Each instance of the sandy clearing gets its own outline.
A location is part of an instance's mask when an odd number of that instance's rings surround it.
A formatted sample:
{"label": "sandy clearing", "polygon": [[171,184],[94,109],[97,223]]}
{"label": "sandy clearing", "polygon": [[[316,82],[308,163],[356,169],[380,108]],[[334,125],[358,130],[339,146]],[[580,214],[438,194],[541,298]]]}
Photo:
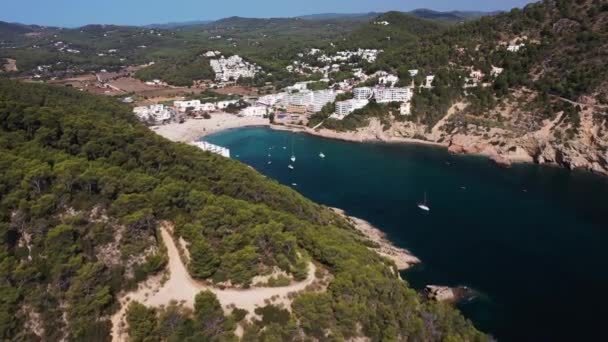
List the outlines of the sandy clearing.
{"label": "sandy clearing", "polygon": [[[4,71],[9,72],[16,72],[18,71],[17,62],[15,59],[7,58],[6,57],[3,67]],[[2,66],[2,62],[0,62],[0,66]]]}
{"label": "sandy clearing", "polygon": [[169,259],[168,268],[170,275],[168,280],[161,285],[158,277],[154,277],[138,287],[136,291],[126,293],[119,298],[121,309],[112,316],[112,341],[123,341],[127,340],[124,317],[129,303],[134,300],[150,307],[166,306],[172,301],[181,302],[185,307],[193,308],[195,295],[207,289],[216,295],[226,313],[230,312],[232,306],[244,309],[250,313],[249,317],[253,317],[255,308],[265,306],[267,301],[271,301],[275,304],[282,304],[289,309],[291,301],[288,297],[291,293],[303,291],[316,280],[315,276],[316,268],[312,261],[309,265],[308,276],[304,281],[295,283],[284,287],[266,288],[262,287],[243,290],[233,289],[222,290],[208,286],[192,278],[180,257],[178,249],[170,232],[169,224],[163,224],[160,229],[162,238],[166,246]]}
{"label": "sandy clearing", "polygon": [[224,130],[234,128],[252,126],[269,126],[269,120],[263,118],[241,117],[232,114],[224,113],[211,114],[211,119],[190,119],[181,124],[177,123],[173,123],[165,125],[151,127],[156,133],[172,141],[179,142],[190,142],[203,136]]}

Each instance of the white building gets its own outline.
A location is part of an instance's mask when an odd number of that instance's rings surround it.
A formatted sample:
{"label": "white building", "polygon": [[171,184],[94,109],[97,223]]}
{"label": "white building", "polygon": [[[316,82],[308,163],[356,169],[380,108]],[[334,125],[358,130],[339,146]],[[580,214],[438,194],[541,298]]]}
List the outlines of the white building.
{"label": "white building", "polygon": [[324,106],[331,102],[335,101],[337,95],[335,91],[329,89],[327,90],[321,90],[313,92],[313,100],[310,109],[313,112],[317,112],[321,111]]}
{"label": "white building", "polygon": [[306,90],[302,91],[288,94],[285,98],[285,101],[287,105],[299,106],[309,106],[312,104],[313,100],[313,92],[311,91]]}
{"label": "white building", "polygon": [[425,81],[425,82],[422,86],[421,84],[421,88],[432,89],[433,87],[432,85],[434,81],[435,77],[434,75],[433,75],[426,76]]}
{"label": "white building", "polygon": [[308,83],[311,83],[309,82],[300,82],[296,83],[292,86],[287,87],[286,89],[288,92],[299,91],[303,91],[308,89]]}
{"label": "white building", "polygon": [[413,70],[408,70],[409,73],[411,77],[414,77],[418,75],[419,71],[416,69],[411,69]]}
{"label": "white building", "polygon": [[411,88],[395,88],[375,87],[374,90],[374,97],[378,103],[401,102],[409,102],[412,97],[412,93]]}
{"label": "white building", "polygon": [[171,119],[174,113],[168,108],[161,104],[157,104],[146,107],[136,107],[132,110],[138,118],[142,121],[147,122],[152,122],[156,124],[159,124]]}
{"label": "white building", "polygon": [[226,109],[229,105],[238,103],[238,100],[230,100],[228,101],[220,101],[216,103],[216,107],[219,109]]}
{"label": "white building", "polygon": [[498,67],[492,66],[491,76],[496,77],[502,74],[504,70],[504,68],[500,68]]}
{"label": "white building", "polygon": [[242,116],[247,117],[257,117],[262,118],[266,116],[268,112],[268,110],[266,106],[252,106],[242,109],[239,114]]}
{"label": "white building", "polygon": [[407,115],[407,116],[411,115],[411,102],[405,102],[401,104],[400,109],[400,114],[403,115]]}
{"label": "white building", "polygon": [[178,112],[186,112],[188,108],[189,108],[196,111],[200,110],[201,105],[201,101],[199,100],[193,100],[189,101],[174,101],[174,106]]}
{"label": "white building", "polygon": [[357,87],[359,88],[354,88],[353,91],[354,99],[361,100],[369,100],[373,95],[373,89],[369,87]]}
{"label": "white building", "polygon": [[230,150],[226,148],[216,145],[203,141],[196,141],[191,143],[192,145],[197,147],[204,151],[206,151],[220,155],[227,158],[230,158]]}
{"label": "white building", "polygon": [[348,115],[354,111],[362,108],[366,106],[369,102],[368,100],[361,100],[351,99],[349,100],[336,102],[336,111],[335,113],[337,117],[341,117],[343,118]]}
{"label": "white building", "polygon": [[283,92],[284,93],[271,94],[260,97],[257,102],[259,104],[267,106],[273,106],[284,99],[287,94]]}
{"label": "white building", "polygon": [[525,44],[521,43],[523,44],[512,44],[508,45],[507,50],[507,51],[512,52],[519,52],[524,46],[525,48]]}
{"label": "white building", "polygon": [[383,76],[378,79],[379,84],[380,84],[392,87],[399,81],[399,78],[397,76],[388,74],[388,75]]}

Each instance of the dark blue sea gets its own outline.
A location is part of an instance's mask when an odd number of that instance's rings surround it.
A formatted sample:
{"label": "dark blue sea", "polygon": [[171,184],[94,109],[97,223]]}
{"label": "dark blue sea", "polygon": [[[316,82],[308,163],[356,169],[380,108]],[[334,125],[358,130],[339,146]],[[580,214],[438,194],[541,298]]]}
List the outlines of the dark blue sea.
{"label": "dark blue sea", "polygon": [[[367,220],[385,232],[392,242],[408,249],[422,260],[422,264],[401,274],[414,288],[421,289],[427,284],[471,287],[479,294],[473,299],[457,306],[481,330],[491,334],[501,341],[606,341],[605,325],[608,319],[608,179],[590,174],[534,165],[517,165],[507,170],[482,157],[449,155],[444,149],[420,145],[359,144],[325,139],[306,135],[260,128],[245,128],[220,132],[204,140],[230,148],[233,158],[251,166],[263,174],[295,189],[312,200],[325,205],[344,209],[348,214]],[[416,207],[426,194],[431,211],[427,213]],[[289,160],[292,147],[297,160],[293,163]],[[327,156],[323,159],[318,156],[322,152]],[[287,169],[291,163],[295,170]]]}

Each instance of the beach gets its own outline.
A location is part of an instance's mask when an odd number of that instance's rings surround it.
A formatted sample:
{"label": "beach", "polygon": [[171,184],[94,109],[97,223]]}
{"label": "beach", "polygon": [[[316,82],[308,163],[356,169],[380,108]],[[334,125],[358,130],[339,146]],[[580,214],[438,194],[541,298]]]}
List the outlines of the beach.
{"label": "beach", "polygon": [[255,126],[266,126],[272,129],[293,132],[304,133],[325,138],[332,139],[355,142],[375,142],[398,143],[411,143],[438,146],[447,148],[446,144],[410,138],[391,137],[380,134],[374,125],[356,131],[348,132],[338,132],[327,129],[319,129],[315,130],[307,127],[287,125],[270,124],[268,119],[264,118],[241,117],[227,113],[216,113],[211,115],[211,119],[189,119],[182,123],[173,123],[149,127],[158,134],[172,141],[179,142],[190,142],[207,135],[230,129]]}
{"label": "beach", "polygon": [[172,141],[179,142],[190,142],[198,139],[203,136],[224,130],[234,128],[254,126],[268,126],[269,122],[267,118],[241,117],[227,113],[216,113],[211,115],[211,119],[189,119],[182,123],[173,123],[162,125],[149,127],[158,134]]}

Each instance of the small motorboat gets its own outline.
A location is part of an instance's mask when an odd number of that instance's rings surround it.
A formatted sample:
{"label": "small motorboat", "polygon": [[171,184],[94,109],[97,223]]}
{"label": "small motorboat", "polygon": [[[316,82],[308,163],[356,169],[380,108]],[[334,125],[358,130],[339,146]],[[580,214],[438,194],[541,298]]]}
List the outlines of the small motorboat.
{"label": "small motorboat", "polygon": [[288,164],[288,168],[292,170],[294,170],[294,166],[290,164],[289,166]]}
{"label": "small motorboat", "polygon": [[325,155],[322,151],[319,155],[319,157],[323,159],[324,157],[325,159]]}
{"label": "small motorboat", "polygon": [[292,155],[290,159],[293,163],[294,161],[295,163],[296,159],[295,155]]}

